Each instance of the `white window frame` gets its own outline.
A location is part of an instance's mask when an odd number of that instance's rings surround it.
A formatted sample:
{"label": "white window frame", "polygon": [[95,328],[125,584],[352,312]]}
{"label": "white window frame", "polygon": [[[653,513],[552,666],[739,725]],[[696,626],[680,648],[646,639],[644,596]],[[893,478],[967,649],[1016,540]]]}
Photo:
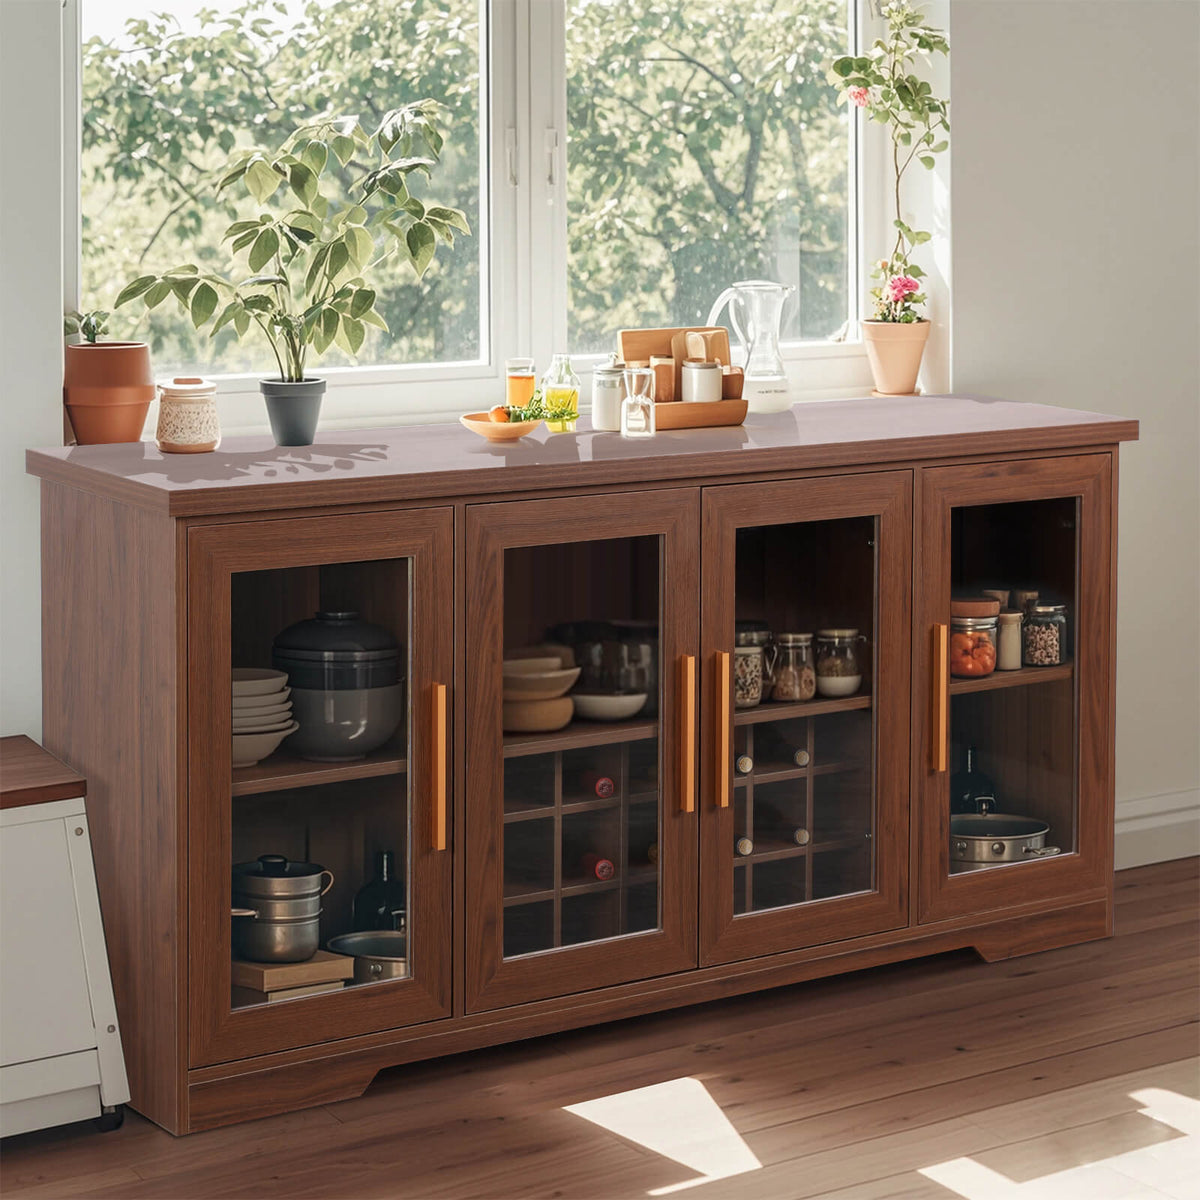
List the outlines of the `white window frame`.
{"label": "white window frame", "polygon": [[[321,423],[328,428],[440,422],[500,397],[504,358],[530,353],[541,366],[568,340],[565,25],[566,0],[487,0],[481,22],[480,61],[489,64],[481,95],[480,177],[486,189],[479,208],[488,215],[474,234],[480,251],[481,312],[486,313],[484,354],[478,362],[319,368],[329,383]],[[880,256],[888,241],[886,137],[881,128],[864,131],[862,117],[855,115],[850,142],[850,203],[857,222],[848,261],[850,317],[844,342],[791,342],[782,348],[795,399],[818,400],[866,394],[872,384],[859,329],[867,263]],[[62,0],[64,63],[64,296],[67,307],[80,307],[81,259],[80,165],[81,150],[81,0]],[[258,389],[258,374],[220,376],[219,399],[223,427],[229,432],[259,432],[267,429]],[[860,45],[870,40],[879,24],[868,0],[850,0]],[[599,356],[578,356],[575,367],[584,378],[584,409],[590,392],[586,377]],[[730,281],[713,280],[713,299]]]}

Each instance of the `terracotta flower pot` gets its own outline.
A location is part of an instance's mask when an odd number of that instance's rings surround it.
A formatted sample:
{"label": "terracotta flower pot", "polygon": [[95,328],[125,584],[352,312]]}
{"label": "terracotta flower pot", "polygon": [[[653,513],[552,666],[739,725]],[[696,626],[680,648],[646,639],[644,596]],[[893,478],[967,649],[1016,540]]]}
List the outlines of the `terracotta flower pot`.
{"label": "terracotta flower pot", "polygon": [[862,323],[864,341],[877,393],[888,395],[914,395],[924,349],[932,324],[927,320],[910,323],[887,322],[868,320]]}
{"label": "terracotta flower pot", "polygon": [[103,342],[93,344],[85,343],[65,346],[64,396],[77,442],[82,445],[140,441],[150,405],[156,394],[147,344],[140,342]]}

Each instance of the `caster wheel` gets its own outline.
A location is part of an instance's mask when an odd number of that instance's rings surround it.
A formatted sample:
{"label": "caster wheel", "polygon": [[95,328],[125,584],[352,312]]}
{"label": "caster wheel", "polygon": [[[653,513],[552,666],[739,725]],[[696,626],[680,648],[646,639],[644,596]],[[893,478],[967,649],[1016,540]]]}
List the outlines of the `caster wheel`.
{"label": "caster wheel", "polygon": [[94,1123],[99,1132],[109,1132],[117,1130],[123,1125],[125,1114],[124,1105],[104,1106],[102,1112],[98,1117],[94,1118]]}

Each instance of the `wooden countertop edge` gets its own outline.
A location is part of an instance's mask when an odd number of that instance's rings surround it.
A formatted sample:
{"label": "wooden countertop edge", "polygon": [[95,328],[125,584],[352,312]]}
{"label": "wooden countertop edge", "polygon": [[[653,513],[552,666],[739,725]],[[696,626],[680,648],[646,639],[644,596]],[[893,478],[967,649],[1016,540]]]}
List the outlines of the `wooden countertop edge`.
{"label": "wooden countertop edge", "polygon": [[0,809],[4,810],[86,796],[86,780],[26,735],[16,735],[0,739],[0,763],[4,764],[0,778]]}
{"label": "wooden countertop edge", "polygon": [[433,500],[515,491],[548,491],[563,487],[666,481],[706,474],[715,479],[755,472],[859,467],[897,462],[980,455],[1001,457],[1031,451],[1064,450],[1138,440],[1139,422],[1131,418],[1068,425],[776,447],[705,451],[645,459],[504,467],[502,478],[473,469],[342,478],[214,486],[172,491],[67,462],[35,448],[26,451],[27,473],[173,517],[193,517],[370,502]]}

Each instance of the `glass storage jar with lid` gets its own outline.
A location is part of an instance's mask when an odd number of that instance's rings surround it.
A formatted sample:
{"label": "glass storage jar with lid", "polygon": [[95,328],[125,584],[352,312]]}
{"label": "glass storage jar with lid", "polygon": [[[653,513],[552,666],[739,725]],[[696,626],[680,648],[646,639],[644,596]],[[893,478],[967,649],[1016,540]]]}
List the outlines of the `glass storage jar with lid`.
{"label": "glass storage jar with lid", "polygon": [[734,654],[734,698],[736,708],[756,707],[763,700],[764,686],[764,661],[763,648],[758,646],[737,645]]}
{"label": "glass storage jar with lid", "polygon": [[762,651],[762,700],[772,699],[778,653],[778,649],[771,631],[765,621],[757,620],[738,620],[735,625],[735,647],[759,647]]}
{"label": "glass storage jar with lid", "polygon": [[1048,666],[1059,665],[1067,660],[1066,630],[1067,618],[1065,604],[1035,604],[1029,609],[1023,629],[1023,660],[1026,666]]}
{"label": "glass storage jar with lid", "polygon": [[824,697],[835,698],[853,695],[861,685],[862,678],[860,645],[865,644],[866,639],[854,628],[830,628],[818,630],[816,640],[816,684],[818,693]]}
{"label": "glass storage jar with lid", "polygon": [[983,677],[993,674],[997,661],[997,617],[1000,607],[999,599],[987,596],[953,599],[950,606],[951,630],[949,653],[949,667],[951,675],[963,677]]}
{"label": "glass storage jar with lid", "polygon": [[1022,665],[1021,629],[1023,614],[1014,610],[1002,609],[997,618],[998,623],[997,640],[997,669],[1004,671],[1018,670]]}
{"label": "glass storage jar with lid", "polygon": [[777,641],[778,653],[774,674],[773,697],[778,702],[808,701],[816,694],[816,676],[811,633],[781,633]]}

